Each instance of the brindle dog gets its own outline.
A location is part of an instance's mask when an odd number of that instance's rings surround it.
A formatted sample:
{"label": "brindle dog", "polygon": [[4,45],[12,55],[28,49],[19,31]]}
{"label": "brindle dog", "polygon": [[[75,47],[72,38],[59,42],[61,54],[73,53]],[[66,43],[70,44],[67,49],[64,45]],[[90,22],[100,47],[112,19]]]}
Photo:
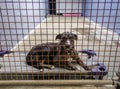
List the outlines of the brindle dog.
{"label": "brindle dog", "polygon": [[77,40],[78,39],[77,35],[70,32],[65,32],[61,34],[59,34],[56,36],[56,40],[58,39],[60,40],[59,43],[45,43],[37,45],[33,47],[32,48],[28,54],[26,58],[26,63],[29,65],[34,67],[38,69],[42,69],[43,70],[45,68],[53,69],[55,65],[56,66],[63,67],[67,67],[71,69],[72,70],[77,70],[76,65],[75,67],[70,59],[76,60],[75,62],[79,64],[81,66],[86,70],[89,70],[89,67],[85,64],[83,62],[79,57],[77,52],[74,47],[74,40]]}

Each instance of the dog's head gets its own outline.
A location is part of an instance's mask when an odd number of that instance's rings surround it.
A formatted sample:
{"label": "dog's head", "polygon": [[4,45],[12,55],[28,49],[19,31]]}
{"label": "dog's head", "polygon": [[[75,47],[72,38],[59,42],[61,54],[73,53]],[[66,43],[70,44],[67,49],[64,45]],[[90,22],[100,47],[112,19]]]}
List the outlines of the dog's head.
{"label": "dog's head", "polygon": [[70,50],[74,48],[74,40],[77,40],[78,39],[77,35],[70,32],[65,32],[61,34],[59,34],[56,36],[57,37],[55,38],[60,40],[60,45],[64,46],[66,49],[66,50]]}

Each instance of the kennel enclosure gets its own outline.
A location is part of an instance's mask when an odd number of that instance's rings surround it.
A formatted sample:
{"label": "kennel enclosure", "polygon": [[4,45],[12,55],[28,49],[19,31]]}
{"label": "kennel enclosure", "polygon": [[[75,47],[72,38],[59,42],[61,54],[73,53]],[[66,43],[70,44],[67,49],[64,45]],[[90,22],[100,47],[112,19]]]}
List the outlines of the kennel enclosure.
{"label": "kennel enclosure", "polygon": [[[9,80],[19,81],[17,82],[11,82],[11,86],[12,85],[16,84],[22,80],[37,80],[33,85],[40,81],[39,86],[40,83],[44,85],[44,81],[46,81],[48,85],[53,84],[54,80],[61,81],[60,84],[64,84],[63,79],[66,85],[67,80],[71,80],[67,84],[80,84],[84,85],[84,81],[88,83],[95,83],[96,85],[100,84],[105,84],[105,82],[100,81],[106,81],[106,84],[112,84],[114,82],[111,80],[119,80],[115,73],[119,73],[120,69],[120,62],[119,58],[120,50],[119,29],[120,31],[119,22],[120,18],[119,14],[120,6],[119,7],[120,0],[104,0],[106,1],[100,0],[24,0],[1,0],[0,3],[0,44],[0,50],[10,50],[15,52],[13,53],[7,54],[3,57],[0,57],[0,63],[1,67],[0,72],[0,85],[4,84],[5,86],[10,84]],[[90,49],[95,51],[97,55],[89,59],[88,59],[86,54],[79,53],[80,58],[88,65],[96,63],[104,63],[108,72],[103,78],[103,80],[99,80],[95,74],[93,82],[90,76],[94,77],[91,71],[86,71],[76,64],[80,69],[80,71],[70,71],[65,69],[57,68],[53,70],[45,69],[45,72],[40,72],[39,70],[27,65],[25,62],[25,59],[27,54],[33,46],[39,44],[49,42],[58,42],[58,40],[55,40],[56,35],[64,32],[70,32],[74,33],[78,35],[78,39],[75,43],[75,48],[78,52],[83,49]],[[57,84],[59,85],[59,82],[54,83]],[[20,83],[24,83],[24,81]],[[31,81],[27,81],[28,83]],[[9,83],[4,83],[7,82]]]}

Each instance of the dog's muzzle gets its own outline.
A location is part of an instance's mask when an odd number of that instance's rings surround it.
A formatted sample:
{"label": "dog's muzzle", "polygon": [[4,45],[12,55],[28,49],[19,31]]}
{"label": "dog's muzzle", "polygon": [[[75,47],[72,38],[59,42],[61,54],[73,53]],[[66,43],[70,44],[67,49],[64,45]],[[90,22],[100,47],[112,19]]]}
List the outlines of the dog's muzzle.
{"label": "dog's muzzle", "polygon": [[67,49],[68,48],[69,49],[71,45],[71,44],[70,40],[67,40],[65,45]]}
{"label": "dog's muzzle", "polygon": [[71,45],[66,45],[66,51],[69,53],[74,47]]}
{"label": "dog's muzzle", "polygon": [[66,48],[69,49],[70,49],[70,45],[66,45]]}
{"label": "dog's muzzle", "polygon": [[67,40],[65,46],[67,50],[71,50],[73,47],[70,41],[71,40]]}

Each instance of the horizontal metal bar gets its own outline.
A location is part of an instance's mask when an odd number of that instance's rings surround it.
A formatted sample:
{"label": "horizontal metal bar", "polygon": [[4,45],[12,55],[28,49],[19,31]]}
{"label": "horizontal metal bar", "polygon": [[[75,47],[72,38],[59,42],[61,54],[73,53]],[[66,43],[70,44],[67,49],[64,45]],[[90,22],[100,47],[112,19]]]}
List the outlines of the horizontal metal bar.
{"label": "horizontal metal bar", "polygon": [[35,85],[42,86],[74,86],[89,85],[100,85],[98,86],[105,85],[112,85],[113,83],[113,81],[111,80],[8,80],[6,81],[0,81],[0,86],[37,86]]}
{"label": "horizontal metal bar", "polygon": [[59,71],[55,72],[54,71],[50,71],[38,72],[40,71],[36,72],[33,73],[32,69],[30,73],[29,71],[25,72],[25,71],[21,73],[22,72],[14,72],[10,73],[8,72],[4,72],[0,73],[0,75],[17,75],[15,74],[20,75],[26,75],[30,74],[28,75],[33,74],[31,75],[38,74],[47,74],[51,75],[60,74],[74,74],[85,75],[89,75],[93,73],[90,71],[80,72],[82,71],[66,71],[62,72],[64,71],[57,72]]}

